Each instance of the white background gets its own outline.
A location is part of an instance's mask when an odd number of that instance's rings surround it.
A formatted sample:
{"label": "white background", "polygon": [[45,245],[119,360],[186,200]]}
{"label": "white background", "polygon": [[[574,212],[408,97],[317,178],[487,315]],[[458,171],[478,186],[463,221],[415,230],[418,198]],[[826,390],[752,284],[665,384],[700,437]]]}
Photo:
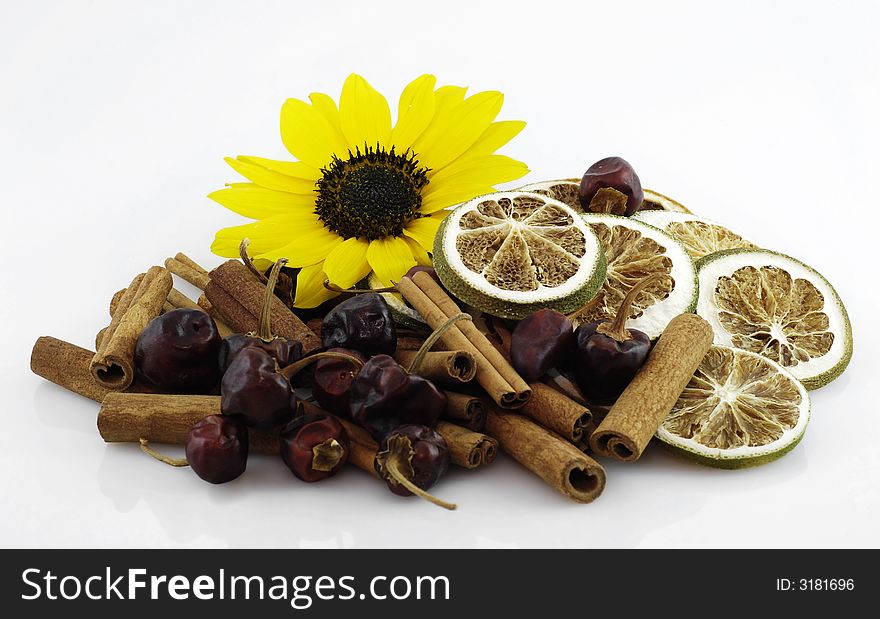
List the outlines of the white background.
{"label": "white background", "polygon": [[[0,546],[287,547],[880,547],[880,417],[877,413],[878,295],[877,189],[880,100],[880,46],[877,3],[737,2],[723,9],[696,2],[311,2],[4,2],[0,33],[0,149],[2,385]],[[616,153],[633,163],[645,184],[773,249],[794,255],[817,268],[838,288],[853,321],[857,349],[845,376],[813,395],[813,419],[801,446],[777,463],[734,473],[680,462],[653,445],[636,464],[607,463],[608,489],[593,505],[571,504],[508,458],[474,474],[454,470],[435,490],[461,506],[457,513],[397,497],[355,468],[321,484],[299,484],[275,458],[254,457],[242,479],[221,487],[200,482],[190,471],[166,468],[128,445],[105,446],[94,427],[97,405],[43,381],[28,372],[29,351],[38,335],[50,334],[88,347],[107,320],[107,300],[135,274],[182,249],[207,266],[217,263],[208,250],[215,229],[242,221],[204,196],[237,176],[221,159],[238,153],[284,158],[277,118],[283,100],[321,90],[337,97],[348,72],[362,73],[393,102],[410,78],[433,71],[441,82],[506,93],[502,118],[528,120],[527,129],[504,152],[530,164],[529,181],[580,175],[594,160]]]}

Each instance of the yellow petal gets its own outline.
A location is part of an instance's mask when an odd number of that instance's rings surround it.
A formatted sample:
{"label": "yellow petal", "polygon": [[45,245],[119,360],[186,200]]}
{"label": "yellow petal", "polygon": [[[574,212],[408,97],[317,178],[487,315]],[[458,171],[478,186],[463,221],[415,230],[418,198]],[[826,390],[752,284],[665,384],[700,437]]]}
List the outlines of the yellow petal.
{"label": "yellow petal", "polygon": [[340,99],[340,116],[342,130],[352,151],[359,149],[363,153],[365,146],[373,148],[379,145],[390,149],[391,119],[390,110],[386,99],[358,74],[351,74],[344,83]]}
{"label": "yellow petal", "polygon": [[526,175],[530,171],[524,163],[503,155],[484,155],[486,156],[462,158],[457,160],[435,174],[426,188],[425,193],[432,187],[452,186],[482,184],[492,186],[517,179]]}
{"label": "yellow petal", "polygon": [[430,194],[426,193],[431,187],[430,183],[423,194],[421,209],[423,214],[429,214],[461,203],[474,197],[495,191],[492,186],[481,183],[445,184],[436,186]]}
{"label": "yellow petal", "polygon": [[260,254],[275,248],[286,246],[293,238],[325,230],[315,214],[308,211],[300,212],[286,213],[269,217],[256,222],[224,228],[217,232],[211,248],[215,254],[228,257],[238,257],[241,240],[247,238],[251,240],[250,251],[252,255]]}
{"label": "yellow petal", "polygon": [[476,94],[453,106],[447,113],[436,113],[431,124],[414,143],[413,148],[418,155],[420,164],[429,168],[435,173],[458,157],[474,144],[486,130],[500,111],[503,101],[503,96],[500,92],[490,91]]}
{"label": "yellow petal", "polygon": [[[330,96],[323,93],[316,93],[309,94],[309,98],[314,108],[328,121],[335,131],[336,135],[336,142],[340,144],[348,144],[342,131],[339,111],[335,102]],[[341,157],[346,153],[335,153]]]}
{"label": "yellow petal", "polygon": [[226,157],[225,161],[240,174],[260,186],[274,190],[305,194],[313,191],[315,187],[314,181],[297,178],[271,170],[252,162]]}
{"label": "yellow petal", "polygon": [[336,246],[342,243],[343,239],[334,233],[322,227],[305,230],[290,230],[289,240],[287,244],[260,252],[254,251],[254,257],[267,259],[274,262],[283,257],[287,258],[291,267],[304,267],[323,261]]}
{"label": "yellow petal", "polygon": [[369,245],[369,240],[356,238],[349,238],[334,248],[327,257],[324,263],[324,270],[331,283],[343,288],[349,288],[365,277],[371,270],[367,257],[367,252]]}
{"label": "yellow petal", "polygon": [[298,99],[288,99],[282,106],[280,123],[282,140],[288,151],[298,159],[317,169],[322,168],[329,164],[334,154],[343,158],[347,156],[348,146],[337,129],[331,124],[320,110]]}
{"label": "yellow petal", "polygon": [[418,242],[421,247],[428,251],[432,251],[435,236],[440,225],[440,220],[432,217],[424,217],[414,220],[409,223],[404,230],[404,235]]}
{"label": "yellow petal", "polygon": [[321,172],[316,168],[302,162],[275,160],[261,157],[251,156],[238,156],[237,159],[242,162],[254,164],[270,170],[296,178],[314,182],[321,177]]}
{"label": "yellow petal", "polygon": [[400,279],[411,267],[416,265],[416,261],[406,241],[398,237],[387,237],[371,241],[367,253],[367,258],[372,269],[384,286],[389,286]]}
{"label": "yellow petal", "polygon": [[330,299],[339,294],[328,290],[323,285],[326,275],[323,270],[323,263],[318,263],[310,266],[303,267],[298,274],[296,284],[296,290],[294,302],[295,307],[304,308],[313,308]]}
{"label": "yellow petal", "polygon": [[425,74],[414,80],[403,90],[399,101],[397,121],[391,133],[391,142],[401,154],[412,145],[415,139],[426,129],[434,115],[436,105],[434,90],[436,79],[433,75]]}
{"label": "yellow petal", "polygon": [[414,258],[419,266],[432,266],[433,263],[428,253],[418,242],[411,238],[407,237],[403,237],[412,252]]}
{"label": "yellow petal", "polygon": [[295,194],[267,189],[251,183],[239,183],[230,185],[223,189],[212,192],[208,197],[232,211],[252,219],[260,219],[300,209],[314,209],[315,195]]}
{"label": "yellow petal", "polygon": [[519,134],[526,125],[524,121],[515,121],[502,121],[494,122],[490,125],[470,148],[462,154],[460,158],[475,157],[492,154]]}

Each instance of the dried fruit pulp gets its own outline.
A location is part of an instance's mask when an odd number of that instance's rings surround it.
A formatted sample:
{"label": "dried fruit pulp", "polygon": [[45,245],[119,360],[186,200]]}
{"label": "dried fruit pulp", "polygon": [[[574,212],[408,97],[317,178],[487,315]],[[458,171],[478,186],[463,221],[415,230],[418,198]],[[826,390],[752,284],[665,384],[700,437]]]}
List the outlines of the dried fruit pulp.
{"label": "dried fruit pulp", "polygon": [[668,211],[647,210],[636,213],[634,217],[639,220],[659,228],[680,242],[695,261],[718,251],[742,248],[749,249],[758,248],[758,246],[740,235],[721,225],[692,214]]}
{"label": "dried fruit pulp", "polygon": [[852,330],[847,313],[835,290],[818,272],[791,257],[765,250],[727,250],[710,255],[698,263],[700,290],[697,312],[711,324],[715,332],[715,342],[761,354],[786,368],[809,389],[821,387],[841,374],[850,360],[852,353]]}
{"label": "dried fruit pulp", "polygon": [[671,198],[652,190],[647,189],[643,189],[644,195],[644,200],[639,212],[644,211],[658,210],[674,212],[679,212],[691,214],[691,212],[688,208]]}
{"label": "dried fruit pulp", "polygon": [[666,276],[646,288],[633,305],[627,326],[644,332],[652,339],[658,337],[670,320],[676,315],[693,311],[697,297],[695,269],[691,258],[679,243],[655,227],[633,219],[611,214],[582,214],[582,218],[599,238],[607,261],[607,276],[597,297],[595,306],[577,316],[578,323],[613,319],[622,300],[634,285],[649,275],[658,274]]}
{"label": "dried fruit pulp", "polygon": [[550,308],[564,313],[576,309],[595,295],[605,277],[605,257],[597,238],[574,210],[560,202],[538,194],[515,191],[480,196],[458,207],[444,220],[435,239],[434,266],[445,287],[463,302],[495,316],[519,319],[538,309]]}
{"label": "dried fruit pulp", "polygon": [[757,354],[725,346],[712,346],[670,413],[656,433],[657,438],[681,455],[718,468],[741,468],[759,465],[777,459],[789,451],[801,440],[809,420],[810,410],[809,396],[804,386],[780,365]]}

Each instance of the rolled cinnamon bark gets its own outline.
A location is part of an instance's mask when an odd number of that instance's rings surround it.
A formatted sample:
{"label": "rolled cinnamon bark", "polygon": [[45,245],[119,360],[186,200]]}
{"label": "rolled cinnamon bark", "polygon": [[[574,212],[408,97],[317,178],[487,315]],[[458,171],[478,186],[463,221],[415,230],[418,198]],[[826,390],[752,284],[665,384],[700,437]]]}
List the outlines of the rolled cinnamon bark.
{"label": "rolled cinnamon bark", "polygon": [[50,336],[43,336],[38,338],[32,350],[30,365],[32,371],[39,376],[68,390],[93,400],[100,402],[110,390],[95,381],[90,370],[90,365],[95,353],[75,345]]}
{"label": "rolled cinnamon bark", "polygon": [[162,267],[152,267],[142,276],[136,277],[121,298],[111,321],[103,335],[91,364],[91,372],[96,381],[104,387],[115,390],[123,390],[131,384],[134,378],[133,358],[136,341],[141,332],[152,319],[159,315],[171,288],[172,280],[170,273]]}
{"label": "rolled cinnamon bark", "polygon": [[514,413],[493,408],[488,411],[486,433],[497,439],[502,449],[521,464],[540,477],[549,485],[572,500],[583,503],[593,502],[605,488],[606,476],[602,466],[567,441],[524,416]]}
{"label": "rolled cinnamon bark", "polygon": [[[530,394],[527,384],[524,390],[517,390],[488,359],[484,353],[490,351],[498,353],[483,335],[476,332],[480,337],[476,343],[471,341],[458,326],[462,324],[469,324],[469,321],[460,321],[444,332],[440,339],[449,350],[465,350],[471,353],[477,361],[476,380],[496,403],[503,408],[515,408],[523,405]],[[396,285],[398,289],[414,309],[422,316],[432,329],[436,329],[448,321],[454,314],[447,315],[411,278],[403,277]],[[432,283],[437,284],[430,277],[426,276]]]}
{"label": "rolled cinnamon bark", "polygon": [[[174,258],[167,258],[164,264],[167,270],[176,275],[200,289],[204,290],[210,281],[210,277],[208,273],[193,261],[182,254],[178,253]],[[185,260],[180,260],[181,256]]]}
{"label": "rolled cinnamon bark", "polygon": [[467,428],[472,431],[481,432],[484,428],[486,417],[486,413],[484,403],[479,397],[471,396],[446,390],[444,392],[447,397],[447,406],[442,416],[446,419]]}
{"label": "rolled cinnamon bark", "polygon": [[532,383],[530,386],[532,390],[532,398],[520,409],[522,413],[571,442],[576,442],[584,440],[585,430],[591,426],[592,418],[590,410],[543,383]]}
{"label": "rolled cinnamon bark", "polygon": [[[454,351],[430,351],[423,358],[416,373],[430,380],[445,383],[463,383],[470,382],[476,376],[476,360],[470,352],[462,350]],[[408,368],[418,353],[415,351],[398,349],[393,356],[399,364]]]}
{"label": "rolled cinnamon bark", "polygon": [[[521,378],[511,364],[479,330],[473,322],[467,321],[460,321],[457,325],[466,338],[476,346],[489,362],[514,389],[519,405],[527,401],[531,393],[529,385]],[[450,317],[461,311],[457,304],[427,272],[418,272],[413,275],[412,280],[444,314]]]}
{"label": "rolled cinnamon bark", "polygon": [[233,328],[226,324],[221,316],[214,308],[203,292],[200,296],[197,302],[198,306],[209,314],[214,320],[220,334],[222,338],[226,338],[235,333],[238,333]]}
{"label": "rolled cinnamon bark", "polygon": [[[210,272],[210,282],[205,291],[206,296],[228,325],[238,332],[256,332],[266,290],[265,285],[255,279],[247,267],[238,261],[229,260]],[[273,297],[271,312],[271,324],[273,333],[290,340],[300,341],[306,353],[318,348],[321,344],[320,340],[278,297]]]}
{"label": "rolled cinnamon bark", "polygon": [[[220,396],[148,394],[122,393],[108,393],[103,399],[97,420],[98,430],[105,442],[138,442],[142,437],[152,443],[161,443],[177,445],[185,445],[188,433],[197,422],[210,415],[220,414]],[[249,449],[251,453],[279,454],[279,440],[278,431],[257,431],[249,428]]]}
{"label": "rolled cinnamon bark", "polygon": [[467,469],[474,469],[486,464],[490,464],[494,460],[497,453],[497,441],[491,437],[485,434],[469,430],[456,424],[440,420],[437,424],[435,429],[444,439],[448,446],[452,463]]}
{"label": "rolled cinnamon bark", "polygon": [[713,332],[709,324],[696,314],[682,314],[672,319],[663,332],[642,367],[611,408],[607,415],[590,437],[590,445],[596,454],[628,462],[637,460],[665,418],[671,410],[712,344]]}

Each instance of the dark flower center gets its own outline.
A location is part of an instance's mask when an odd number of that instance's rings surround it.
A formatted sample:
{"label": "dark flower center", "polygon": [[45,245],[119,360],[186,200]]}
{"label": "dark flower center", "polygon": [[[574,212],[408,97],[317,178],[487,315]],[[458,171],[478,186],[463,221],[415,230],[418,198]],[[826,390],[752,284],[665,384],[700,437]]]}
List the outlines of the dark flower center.
{"label": "dark flower center", "polygon": [[364,154],[358,149],[345,160],[334,156],[332,162],[322,170],[322,176],[317,182],[317,194],[315,212],[326,228],[344,238],[359,237],[373,240],[390,236],[400,236],[408,223],[420,217],[421,192],[428,183],[427,168],[419,166],[414,154],[407,151],[403,154],[397,154],[393,147],[387,152],[377,144],[377,148],[365,147]]}

